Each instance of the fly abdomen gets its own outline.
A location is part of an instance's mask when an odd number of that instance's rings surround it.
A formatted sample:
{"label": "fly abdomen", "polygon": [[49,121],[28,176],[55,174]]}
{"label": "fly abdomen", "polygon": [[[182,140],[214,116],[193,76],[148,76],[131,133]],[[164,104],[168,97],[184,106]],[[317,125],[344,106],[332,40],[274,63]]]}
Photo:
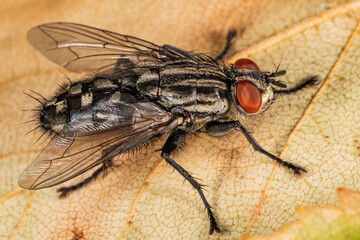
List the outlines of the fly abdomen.
{"label": "fly abdomen", "polygon": [[227,77],[221,70],[218,65],[196,63],[190,60],[184,60],[176,64],[172,63],[166,64],[158,68],[152,69],[141,75],[136,85],[139,92],[144,96],[153,101],[156,101],[164,107],[168,108],[179,107],[191,112],[198,113],[212,113],[221,114],[226,112],[229,106],[226,94],[228,90],[227,81]]}
{"label": "fly abdomen", "polygon": [[117,91],[110,94],[94,104],[91,108],[91,111],[88,109],[81,110],[76,112],[75,111],[70,114],[70,120],[64,130],[72,132],[86,132],[97,131],[106,129],[110,129],[114,126],[123,126],[130,125],[134,124],[133,117],[135,113],[135,108],[129,105],[138,102],[135,96],[123,92]]}
{"label": "fly abdomen", "polygon": [[[59,133],[65,128],[72,119],[74,115],[97,104],[101,100],[108,97],[109,98],[115,92],[124,86],[124,79],[112,79],[99,77],[95,77],[92,79],[74,83],[67,87],[67,90],[59,94],[44,104],[40,114],[41,125],[46,129]],[[101,122],[101,118],[97,117],[96,114],[101,117],[101,113],[97,112],[91,121],[97,121]]]}

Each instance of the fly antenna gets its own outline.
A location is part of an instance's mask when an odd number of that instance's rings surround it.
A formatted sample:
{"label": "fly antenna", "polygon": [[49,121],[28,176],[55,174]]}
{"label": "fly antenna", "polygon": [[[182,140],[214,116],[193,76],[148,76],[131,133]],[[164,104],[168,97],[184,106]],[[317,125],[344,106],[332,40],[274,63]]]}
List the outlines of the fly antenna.
{"label": "fly antenna", "polygon": [[286,74],[286,70],[281,70],[279,71],[280,66],[284,57],[284,53],[283,53],[280,60],[279,64],[278,64],[276,69],[275,72],[271,73],[269,76],[270,78],[273,77],[281,76]]}
{"label": "fly antenna", "polygon": [[275,75],[277,73],[281,64],[284,57],[284,52],[281,57],[280,61],[275,71]]}

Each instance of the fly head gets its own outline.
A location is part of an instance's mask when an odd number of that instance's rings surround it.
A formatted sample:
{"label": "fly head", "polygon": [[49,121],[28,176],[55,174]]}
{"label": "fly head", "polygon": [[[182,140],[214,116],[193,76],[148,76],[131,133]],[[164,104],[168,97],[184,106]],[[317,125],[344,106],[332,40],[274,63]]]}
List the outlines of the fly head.
{"label": "fly head", "polygon": [[279,71],[277,69],[274,73],[260,71],[260,69],[257,64],[253,61],[249,59],[245,58],[241,58],[236,61],[232,70],[234,73],[234,80],[231,86],[231,94],[236,107],[242,113],[249,115],[254,115],[260,113],[268,108],[273,102],[276,98],[276,95],[273,91],[273,86],[276,86],[282,88],[288,87],[283,83],[273,78],[280,76],[285,75],[287,71],[283,70]]}

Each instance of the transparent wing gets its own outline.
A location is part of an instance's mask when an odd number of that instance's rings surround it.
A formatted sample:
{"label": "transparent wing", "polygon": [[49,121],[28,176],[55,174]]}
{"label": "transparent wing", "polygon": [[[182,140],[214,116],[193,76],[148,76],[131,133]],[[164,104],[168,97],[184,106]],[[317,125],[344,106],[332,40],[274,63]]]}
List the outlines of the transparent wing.
{"label": "transparent wing", "polygon": [[[120,93],[125,96],[120,97],[117,103],[120,106],[115,106],[110,98],[105,101],[101,101],[95,106],[84,111],[80,114],[73,116],[71,121],[61,134],[56,135],[34,161],[25,170],[20,177],[19,182],[19,186],[26,189],[37,189],[49,187],[59,184],[71,179],[105,161],[128,150],[140,145],[155,136],[177,127],[178,120],[172,118],[172,114],[161,109],[155,104],[151,102],[134,102],[130,103],[120,100],[129,97],[128,94]],[[89,121],[90,116],[94,117],[101,114],[103,122],[99,124]],[[106,105],[105,102],[112,102]]]}
{"label": "transparent wing", "polygon": [[190,54],[183,50],[167,46],[162,47],[152,43],[135,37],[124,35],[79,24],[62,22],[51,23],[40,25],[31,29],[28,33],[27,37],[30,43],[47,58],[56,63],[71,71],[80,73],[85,72],[91,72],[95,73],[115,69],[113,68],[126,69],[134,66],[138,67],[155,65],[165,61],[178,59],[185,57],[184,53],[187,58]]}

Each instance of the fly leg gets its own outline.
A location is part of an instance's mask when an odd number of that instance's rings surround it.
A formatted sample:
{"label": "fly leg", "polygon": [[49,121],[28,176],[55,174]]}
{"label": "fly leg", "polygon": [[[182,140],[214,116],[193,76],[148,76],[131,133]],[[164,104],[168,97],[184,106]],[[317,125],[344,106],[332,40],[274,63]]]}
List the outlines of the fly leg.
{"label": "fly leg", "polygon": [[161,46],[166,50],[175,52],[180,54],[181,55],[182,55],[191,59],[197,60],[195,56],[188,52],[179,48],[169,45],[165,45]]}
{"label": "fly leg", "polygon": [[[237,33],[236,30],[230,30],[228,34],[227,39],[226,45],[222,52],[220,53],[218,57],[215,58],[216,61],[218,61],[222,59],[228,52],[232,44],[232,40],[236,37]],[[185,56],[191,59],[194,59],[194,56],[190,53],[186,51],[170,45],[164,45],[162,46],[165,50],[172,51],[173,51]],[[196,61],[196,56],[195,59]]]}
{"label": "fly leg", "polygon": [[112,160],[113,159],[111,159],[104,162],[103,162],[102,166],[95,171],[92,175],[85,179],[81,182],[68,187],[64,187],[57,190],[60,194],[59,198],[64,198],[66,197],[71,193],[87,185],[94,180],[103,172],[105,177],[107,169],[113,165]]}
{"label": "fly leg", "polygon": [[313,85],[317,85],[320,84],[321,80],[319,76],[317,75],[309,78],[305,81],[299,85],[292,88],[286,89],[273,89],[274,94],[275,93],[282,94],[288,94],[296,92],[302,89],[311,84]]}
{"label": "fly leg", "polygon": [[186,134],[186,132],[182,130],[177,130],[171,134],[167,140],[162,148],[161,156],[175,169],[187,180],[188,180],[193,187],[197,190],[204,204],[208,214],[210,221],[210,235],[216,232],[220,232],[218,224],[215,218],[214,214],[211,210],[211,207],[205,197],[202,190],[203,186],[196,181],[188,172],[172,159],[169,155],[181,146],[184,141]]}
{"label": "fly leg", "polygon": [[228,52],[232,44],[232,40],[236,37],[237,33],[236,30],[232,29],[234,30],[230,30],[228,34],[227,39],[226,45],[222,52],[214,59],[217,61],[221,60]]}
{"label": "fly leg", "polygon": [[209,122],[206,127],[207,132],[211,134],[213,134],[225,132],[231,129],[242,131],[242,132],[253,147],[255,150],[269,157],[277,162],[281,165],[289,169],[293,170],[294,174],[298,176],[300,176],[308,172],[303,168],[299,166],[285,161],[279,158],[265,150],[258,143],[249,132],[239,121],[234,121],[222,122],[212,121],[214,122]]}

